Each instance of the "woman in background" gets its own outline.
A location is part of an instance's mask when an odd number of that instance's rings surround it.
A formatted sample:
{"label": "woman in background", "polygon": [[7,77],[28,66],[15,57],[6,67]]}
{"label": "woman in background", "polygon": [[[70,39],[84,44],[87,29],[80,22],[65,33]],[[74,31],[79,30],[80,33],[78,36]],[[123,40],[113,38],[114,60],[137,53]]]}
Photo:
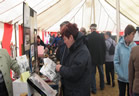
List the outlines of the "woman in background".
{"label": "woman in background", "polygon": [[[135,44],[137,43],[133,42],[134,35],[136,32],[135,28],[131,25],[128,25],[125,29],[125,34],[124,36],[120,38],[115,50],[114,61],[114,67],[116,72],[118,76],[119,93],[119,96],[125,96],[125,92],[127,92],[127,94],[129,96],[129,88],[128,73],[128,67],[129,59],[132,46],[133,47],[137,45]],[[127,88],[127,91],[126,90]]]}

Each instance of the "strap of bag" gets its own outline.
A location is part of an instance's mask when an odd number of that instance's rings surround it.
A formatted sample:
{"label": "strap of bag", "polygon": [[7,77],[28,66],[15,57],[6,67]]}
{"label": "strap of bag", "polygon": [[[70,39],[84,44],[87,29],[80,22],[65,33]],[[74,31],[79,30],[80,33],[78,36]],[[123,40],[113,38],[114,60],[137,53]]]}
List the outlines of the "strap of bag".
{"label": "strap of bag", "polygon": [[113,43],[113,39],[111,43],[110,41],[111,40],[106,40],[110,42],[110,46],[108,50],[108,52],[110,48]]}

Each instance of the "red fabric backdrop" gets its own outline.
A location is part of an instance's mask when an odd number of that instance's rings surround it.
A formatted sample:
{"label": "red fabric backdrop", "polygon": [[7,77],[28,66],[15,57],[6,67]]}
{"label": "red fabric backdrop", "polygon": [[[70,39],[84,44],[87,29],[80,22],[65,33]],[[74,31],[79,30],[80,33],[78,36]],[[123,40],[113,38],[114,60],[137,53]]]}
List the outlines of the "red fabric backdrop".
{"label": "red fabric backdrop", "polygon": [[57,32],[50,32],[51,36],[54,34],[56,38],[57,35]]}
{"label": "red fabric backdrop", "polygon": [[124,34],[124,32],[122,31],[118,33],[120,34],[118,35],[123,36]]}
{"label": "red fabric backdrop", "polygon": [[12,36],[12,32],[13,28],[11,24],[4,23],[4,32],[2,42],[2,46],[5,50],[6,48],[9,54],[10,56],[11,54],[10,44]]}
{"label": "red fabric backdrop", "polygon": [[18,27],[19,27],[19,56],[23,55],[22,54],[22,50],[23,40],[23,28],[20,24]]}
{"label": "red fabric backdrop", "polygon": [[135,41],[137,45],[139,45],[139,41]]}

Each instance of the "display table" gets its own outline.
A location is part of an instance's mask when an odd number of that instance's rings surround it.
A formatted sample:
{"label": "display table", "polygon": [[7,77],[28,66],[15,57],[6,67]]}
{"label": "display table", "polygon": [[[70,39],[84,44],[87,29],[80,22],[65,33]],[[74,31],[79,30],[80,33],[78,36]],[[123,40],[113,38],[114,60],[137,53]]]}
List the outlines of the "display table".
{"label": "display table", "polygon": [[[41,77],[34,73],[33,77],[31,77],[33,76],[29,77],[28,82],[23,82],[19,79],[18,79],[14,81],[13,82],[13,96],[28,96],[26,95],[30,96],[34,95],[32,96],[47,96],[47,94],[50,94],[50,96],[56,96],[56,95],[58,91],[59,90],[55,91],[57,90],[53,90],[58,88],[58,86],[57,86],[53,83],[52,82],[46,83]],[[53,88],[54,86],[54,89]]]}
{"label": "display table", "polygon": [[[41,93],[41,96],[56,96],[57,92],[57,91],[50,87],[50,85],[48,85],[41,77],[40,79],[40,75],[39,77],[36,73],[33,73],[31,77],[29,77],[27,81],[30,86],[31,89],[35,89],[40,95]],[[29,94],[29,96],[30,96],[30,95]]]}

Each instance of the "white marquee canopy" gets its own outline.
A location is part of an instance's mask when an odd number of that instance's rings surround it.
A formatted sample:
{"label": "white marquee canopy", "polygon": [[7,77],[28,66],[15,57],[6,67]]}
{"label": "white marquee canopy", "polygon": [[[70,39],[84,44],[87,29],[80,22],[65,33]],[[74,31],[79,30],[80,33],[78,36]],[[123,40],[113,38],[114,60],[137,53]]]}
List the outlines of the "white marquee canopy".
{"label": "white marquee canopy", "polygon": [[[21,24],[22,22],[23,6],[23,2],[25,2],[32,8],[37,12],[37,25],[39,29],[44,29],[47,31],[58,31],[59,29],[59,25],[64,21],[69,21],[77,24],[79,28],[84,27],[88,30],[91,23],[96,23],[98,26],[98,30],[101,31],[106,31],[108,30],[113,32],[113,34],[116,34],[116,13],[115,6],[116,0],[0,0],[0,22],[7,23],[12,23],[12,24],[16,23]],[[120,18],[120,22],[121,30],[122,32],[127,25],[127,24],[131,24],[135,26],[135,27],[139,25],[139,0],[119,0],[120,2],[120,13],[121,11]]]}

